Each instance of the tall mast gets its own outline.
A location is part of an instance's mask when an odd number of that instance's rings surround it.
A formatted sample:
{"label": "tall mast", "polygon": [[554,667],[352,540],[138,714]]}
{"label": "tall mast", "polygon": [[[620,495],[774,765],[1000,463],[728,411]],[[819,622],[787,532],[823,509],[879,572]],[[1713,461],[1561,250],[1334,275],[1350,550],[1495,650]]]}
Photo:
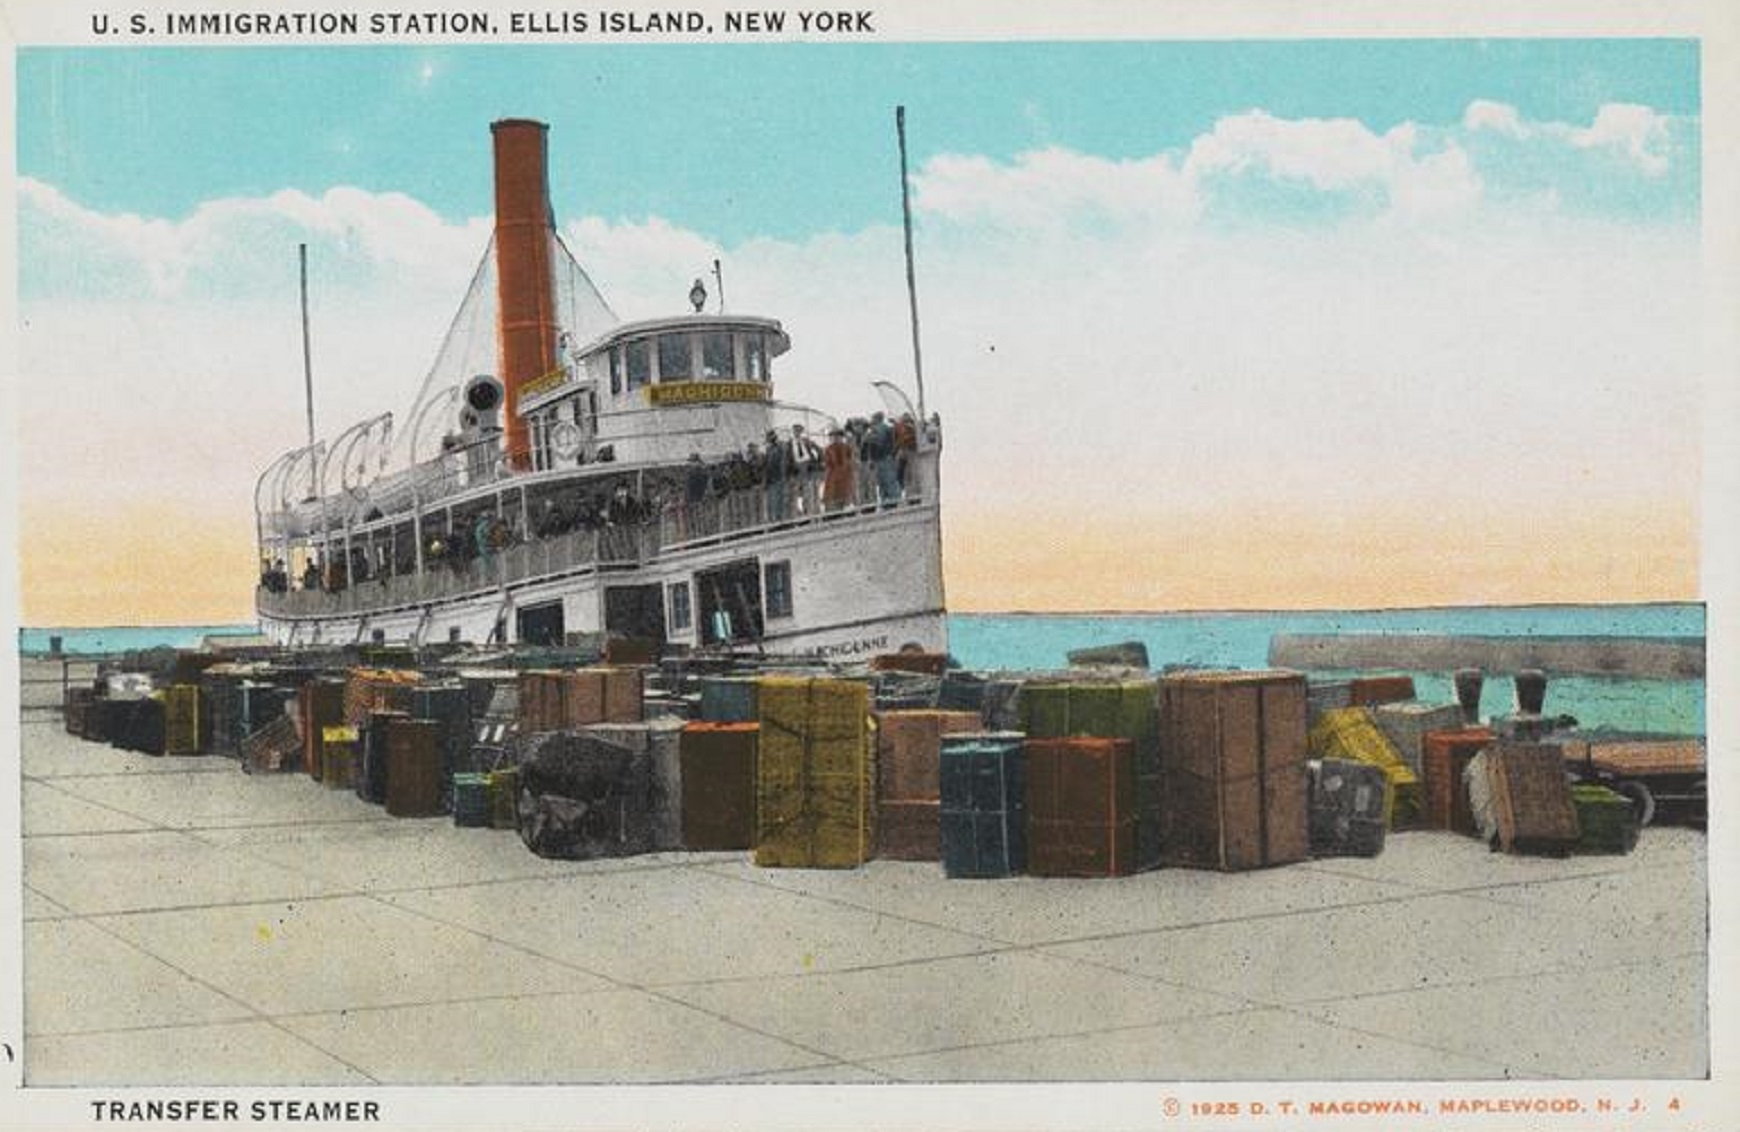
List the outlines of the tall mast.
{"label": "tall mast", "polygon": [[[311,450],[315,443],[315,428],[308,301],[307,244],[303,243],[299,245],[300,304],[304,371],[306,416],[308,445]],[[319,496],[318,484],[314,479],[316,462],[311,460],[311,496]]]}
{"label": "tall mast", "polygon": [[922,421],[926,417],[918,306],[916,292],[908,177],[904,106],[896,106],[896,120],[900,160],[901,194],[904,234],[906,276],[908,293],[919,416]]}

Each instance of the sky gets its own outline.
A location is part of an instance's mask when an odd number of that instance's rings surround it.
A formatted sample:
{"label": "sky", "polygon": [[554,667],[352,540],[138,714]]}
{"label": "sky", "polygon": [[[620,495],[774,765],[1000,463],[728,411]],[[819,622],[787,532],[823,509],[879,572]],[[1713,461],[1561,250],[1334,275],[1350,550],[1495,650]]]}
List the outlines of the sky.
{"label": "sky", "polygon": [[1498,602],[1692,600],[1698,595],[1701,374],[1699,51],[1690,40],[1221,42],[20,49],[17,58],[22,615],[26,625],[212,622],[250,617],[254,476],[304,430],[295,246],[310,244],[316,408],[324,435],[413,397],[489,237],[489,121],[512,115],[550,122],[552,200],[566,241],[621,316],[670,314],[719,257],[732,310],[780,317],[795,342],[776,374],[780,395],[842,414],[871,407],[870,380],[912,385],[892,108],[906,105],[928,404],[945,419],[945,568],[950,608],[986,610],[1361,607]]}

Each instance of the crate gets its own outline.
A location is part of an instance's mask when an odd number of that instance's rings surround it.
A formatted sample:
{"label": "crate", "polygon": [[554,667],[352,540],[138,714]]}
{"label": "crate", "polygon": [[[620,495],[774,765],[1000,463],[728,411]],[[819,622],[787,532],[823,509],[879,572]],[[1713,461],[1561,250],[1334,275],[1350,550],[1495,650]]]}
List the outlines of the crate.
{"label": "crate", "polygon": [[759,725],[755,723],[691,722],[683,728],[679,741],[682,843],[685,849],[697,851],[746,850],[753,848],[755,834],[756,767]]}
{"label": "crate", "polygon": [[[523,733],[554,731],[571,725],[566,705],[570,694],[567,688],[569,678],[578,674],[542,669],[528,669],[519,672],[516,702],[516,717],[519,730]],[[590,714],[583,722],[596,722],[602,718],[600,686],[599,693],[600,709]],[[586,677],[587,681],[597,683],[594,677]]]}
{"label": "crate", "polygon": [[439,761],[439,804],[441,813],[449,812],[452,805],[452,779],[455,774],[470,770],[470,751],[473,733],[472,699],[464,685],[458,682],[418,684],[411,692],[408,710],[411,717],[432,722],[436,728],[436,743]]}
{"label": "crate", "polygon": [[1416,696],[1413,677],[1401,675],[1384,675],[1380,676],[1356,678],[1348,681],[1348,692],[1349,706],[1374,707],[1381,704],[1411,700]]}
{"label": "crate", "polygon": [[743,677],[703,677],[700,681],[700,717],[703,721],[717,723],[755,723],[759,719],[756,694],[757,684],[756,679]]}
{"label": "crate", "polygon": [[1380,854],[1384,844],[1386,825],[1384,815],[1389,782],[1382,769],[1368,764],[1334,759],[1309,761],[1310,776],[1309,831],[1311,855],[1318,858],[1346,856],[1373,857]]}
{"label": "crate", "polygon": [[248,734],[241,742],[241,756],[243,769],[250,773],[279,773],[300,769],[301,744],[290,716],[279,714],[270,722]]}
{"label": "crate", "polygon": [[1578,843],[1580,829],[1561,750],[1554,744],[1512,743],[1501,740],[1487,752],[1493,817],[1498,848],[1508,853],[1557,856],[1569,853]]}
{"label": "crate", "polygon": [[1027,871],[1034,876],[1079,877],[1110,877],[1128,875],[1136,870],[1135,786],[1133,744],[1124,739],[1078,737],[1061,739],[1028,739],[1024,745],[1027,822]]}
{"label": "crate", "polygon": [[208,717],[203,709],[201,689],[194,683],[172,684],[162,692],[165,718],[164,753],[170,755],[197,755],[205,752]]}
{"label": "crate", "polygon": [[384,806],[388,814],[397,817],[427,817],[442,814],[442,776],[439,726],[431,720],[395,717],[389,719],[386,728],[387,764],[384,795]]}
{"label": "crate", "polygon": [[462,772],[455,775],[452,782],[453,796],[452,812],[455,826],[467,828],[487,828],[490,824],[490,804],[489,775],[471,772]]}
{"label": "crate", "polygon": [[1389,779],[1388,804],[1384,819],[1391,829],[1417,828],[1423,820],[1424,801],[1419,777],[1408,765],[1385,734],[1377,726],[1372,712],[1366,708],[1354,707],[1324,713],[1308,733],[1307,744],[1310,757],[1318,759],[1338,759],[1361,762],[1381,768]]}
{"label": "crate", "polygon": [[354,791],[360,799],[371,804],[384,805],[388,797],[390,765],[390,731],[395,721],[408,721],[410,717],[407,712],[390,710],[375,710],[368,715],[365,725],[360,728],[359,759],[353,767],[352,783]]}
{"label": "crate", "polygon": [[939,819],[940,851],[945,875],[951,878],[1001,878],[1026,872],[1027,826],[1024,739],[1019,733],[979,733],[946,735],[941,742]]}
{"label": "crate", "polygon": [[1258,868],[1305,860],[1308,855],[1305,680],[1302,674],[1286,670],[1240,672],[1192,671],[1167,675],[1160,680],[1160,723],[1162,851],[1163,863],[1228,871]]}
{"label": "crate", "polygon": [[354,768],[359,758],[359,731],[354,727],[339,725],[322,728],[321,751],[321,783],[329,789],[352,789]]}
{"label": "crate", "polygon": [[1078,681],[1062,683],[1031,682],[1023,687],[1020,699],[1021,729],[1034,738],[1084,736],[1128,739],[1132,744],[1134,764],[1134,812],[1137,823],[1136,863],[1142,869],[1158,867],[1162,857],[1161,783],[1157,689],[1153,681]]}
{"label": "crate", "polygon": [[872,671],[881,672],[895,671],[935,676],[941,676],[946,669],[948,657],[946,653],[930,653],[918,651],[906,651],[892,654],[883,654],[872,657],[870,667]]}
{"label": "crate", "polygon": [[499,829],[518,829],[518,823],[518,767],[505,767],[489,772],[486,777],[489,800],[489,826]]}
{"label": "crate", "polygon": [[644,671],[637,667],[615,666],[603,668],[603,722],[624,723],[640,722],[644,717]]}
{"label": "crate", "polygon": [[1606,787],[1591,783],[1572,785],[1571,796],[1577,817],[1579,833],[1575,851],[1580,854],[1624,854],[1633,851],[1639,836],[1639,825],[1630,799]]}
{"label": "crate", "polygon": [[1427,704],[1414,701],[1380,704],[1372,709],[1373,720],[1417,778],[1423,778],[1423,742],[1426,732],[1457,729],[1463,725],[1464,717],[1458,704]]}
{"label": "crate", "polygon": [[343,724],[344,714],[345,681],[318,678],[303,684],[298,693],[298,708],[302,721],[303,763],[305,771],[312,777],[324,781],[324,737],[326,730]]}
{"label": "crate", "polygon": [[944,734],[979,731],[982,725],[977,713],[930,710],[906,710],[877,713],[877,856],[891,859],[933,861],[940,860],[939,779],[941,745]]}
{"label": "crate", "polygon": [[1490,729],[1479,727],[1459,727],[1438,731],[1429,731],[1423,736],[1422,747],[1424,810],[1421,823],[1424,828],[1446,830],[1477,837],[1479,832],[1470,803],[1467,785],[1468,766],[1478,753],[1494,741],[1494,734]]}
{"label": "crate", "polygon": [[757,764],[757,823],[754,863],[766,867],[851,868],[871,857],[875,844],[875,777],[868,688],[861,683],[823,678],[768,677],[761,680],[758,695],[760,742]]}

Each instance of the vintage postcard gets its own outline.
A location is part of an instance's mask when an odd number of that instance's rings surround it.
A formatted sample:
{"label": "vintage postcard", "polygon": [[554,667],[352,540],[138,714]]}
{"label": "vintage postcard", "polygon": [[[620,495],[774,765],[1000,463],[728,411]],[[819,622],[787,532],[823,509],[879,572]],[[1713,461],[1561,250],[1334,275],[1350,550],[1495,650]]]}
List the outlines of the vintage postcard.
{"label": "vintage postcard", "polygon": [[1071,3],[835,6],[1,2],[8,144],[4,511],[15,648],[6,650],[0,1110],[8,1127],[345,1125],[671,1128],[1712,1129],[1734,1112],[1733,889],[1715,865],[1733,850],[1736,349],[1735,14],[1716,2],[1528,6]]}

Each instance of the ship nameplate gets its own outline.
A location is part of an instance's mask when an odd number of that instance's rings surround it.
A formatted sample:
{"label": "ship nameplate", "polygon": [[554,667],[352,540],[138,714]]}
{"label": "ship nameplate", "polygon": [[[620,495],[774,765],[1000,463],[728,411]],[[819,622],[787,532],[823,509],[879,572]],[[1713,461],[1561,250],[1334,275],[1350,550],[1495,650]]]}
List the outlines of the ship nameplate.
{"label": "ship nameplate", "polygon": [[769,399],[769,389],[765,385],[747,382],[725,381],[703,381],[699,382],[683,382],[646,386],[647,401],[651,406],[680,405],[726,401],[765,401]]}

